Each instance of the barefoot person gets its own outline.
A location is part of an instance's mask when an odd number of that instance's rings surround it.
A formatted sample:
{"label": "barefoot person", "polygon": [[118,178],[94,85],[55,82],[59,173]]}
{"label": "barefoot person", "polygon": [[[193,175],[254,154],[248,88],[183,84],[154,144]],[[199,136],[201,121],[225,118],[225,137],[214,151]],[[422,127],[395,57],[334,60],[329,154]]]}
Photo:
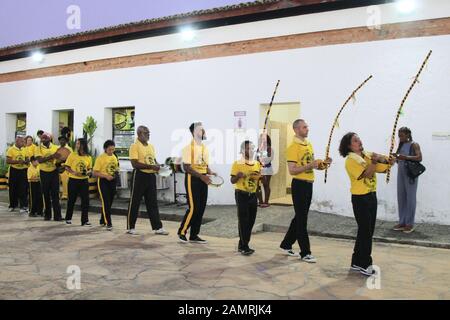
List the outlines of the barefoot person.
{"label": "barefoot person", "polygon": [[399,146],[395,155],[398,164],[397,187],[397,194],[399,218],[399,222],[393,229],[397,231],[402,231],[405,233],[410,233],[414,231],[414,222],[416,207],[416,197],[418,185],[418,177],[414,178],[409,177],[406,165],[407,161],[411,161],[422,162],[422,154],[419,143],[413,141],[411,131],[408,127],[403,127],[399,129],[398,135],[400,140]]}
{"label": "barefoot person", "polygon": [[[375,153],[364,151],[363,145],[360,139],[356,133],[350,132],[343,137],[340,143],[339,152],[341,156],[346,158],[345,167],[351,183],[352,204],[354,214],[358,227],[357,236],[352,257],[351,265],[351,269],[368,276],[375,274],[372,265],[373,261],[371,256],[372,250],[372,240],[376,223],[377,209],[377,199],[376,192],[377,182],[376,173],[385,173],[390,165],[386,156],[379,155]],[[391,164],[395,161],[392,159]]]}
{"label": "barefoot person", "polygon": [[241,145],[241,150],[242,158],[233,163],[231,171],[231,183],[235,185],[235,198],[237,206],[238,216],[238,224],[239,238],[238,251],[243,255],[249,255],[254,253],[255,251],[249,247],[249,244],[252,230],[255,222],[257,211],[257,199],[256,194],[260,178],[261,170],[260,162],[254,160],[255,148],[254,144],[246,139]]}
{"label": "barefoot person", "polygon": [[143,196],[145,201],[147,212],[152,228],[157,235],[168,235],[169,233],[164,229],[160,218],[157,200],[156,177],[156,173],[161,169],[156,160],[156,155],[154,147],[149,142],[150,136],[150,132],[148,128],[144,126],[140,126],[137,130],[137,139],[131,146],[129,152],[129,157],[134,170],[131,185],[131,194],[127,219],[127,233],[133,235],[137,234],[135,227],[139,211],[140,204]]}
{"label": "barefoot person", "polygon": [[[261,134],[259,148],[257,153],[258,155],[258,160],[261,164],[261,185],[259,185],[257,195],[258,195],[259,205],[262,208],[270,207],[269,202],[271,189],[270,188],[270,183],[272,175],[274,174],[272,165],[272,161],[274,157],[274,151],[271,145],[271,139],[269,135],[265,134]],[[264,189],[264,199],[263,201],[262,189]]]}
{"label": "barefoot person", "polygon": [[185,185],[188,201],[188,208],[178,231],[179,242],[188,243],[186,236],[187,231],[190,227],[190,233],[189,242],[204,244],[208,242],[199,237],[200,229],[203,215],[206,207],[208,194],[208,185],[212,182],[206,174],[214,175],[209,166],[209,153],[207,147],[202,143],[206,138],[204,129],[202,123],[199,122],[191,124],[189,129],[193,137],[191,143],[184,148],[182,154],[182,158],[184,169],[186,173],[185,178]]}
{"label": "barefoot person", "polygon": [[311,263],[315,263],[316,259],[311,253],[310,243],[307,228],[308,215],[312,198],[314,178],[314,170],[323,170],[329,166],[332,160],[330,158],[325,161],[315,159],[312,145],[307,139],[309,131],[308,124],[302,119],[294,120],[293,129],[295,133],[292,144],[288,148],[286,154],[289,172],[293,177],[291,185],[293,204],[294,204],[295,216],[292,220],[288,231],[279,247],[289,256],[298,256],[292,249],[292,245],[297,241],[300,247],[300,259],[305,262]]}
{"label": "barefoot person", "polygon": [[111,209],[116,191],[116,177],[119,170],[119,163],[117,158],[114,153],[115,149],[115,143],[111,140],[107,140],[104,144],[104,153],[97,158],[93,170],[93,175],[98,178],[98,188],[102,205],[102,212],[100,221],[100,225],[106,226],[108,231],[112,231]]}

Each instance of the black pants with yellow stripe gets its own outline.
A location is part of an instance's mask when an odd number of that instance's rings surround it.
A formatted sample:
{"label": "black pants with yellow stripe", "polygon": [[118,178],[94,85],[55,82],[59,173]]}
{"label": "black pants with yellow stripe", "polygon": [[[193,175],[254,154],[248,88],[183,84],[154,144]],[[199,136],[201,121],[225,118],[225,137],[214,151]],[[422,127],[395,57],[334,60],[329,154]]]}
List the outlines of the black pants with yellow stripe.
{"label": "black pants with yellow stripe", "polygon": [[79,195],[81,199],[81,224],[83,225],[89,221],[88,213],[89,207],[89,183],[88,179],[79,179],[69,178],[68,187],[68,198],[66,215],[65,220],[72,221],[73,212],[76,201]]}
{"label": "black pants with yellow stripe", "polygon": [[30,215],[43,215],[43,197],[40,182],[29,182],[29,203]]}
{"label": "black pants with yellow stripe", "polygon": [[250,193],[237,190],[235,192],[235,198],[237,206],[238,223],[239,237],[240,238],[238,248],[240,250],[244,250],[249,249],[249,244],[252,230],[255,223],[257,212],[257,197],[256,193]]}
{"label": "black pants with yellow stripe", "polygon": [[208,194],[208,185],[204,183],[201,179],[193,176],[189,174],[186,174],[185,181],[185,186],[187,194],[188,206],[189,206],[184,217],[178,232],[179,235],[186,235],[187,230],[190,228],[190,238],[193,239],[199,234],[202,220],[204,212],[206,207]]}
{"label": "black pants with yellow stripe", "polygon": [[111,213],[111,209],[116,191],[116,180],[108,181],[107,179],[99,178],[98,181],[98,188],[100,196],[100,199],[102,203],[102,212],[100,222],[100,224],[105,224],[108,226],[112,226]]}
{"label": "black pants with yellow stripe", "polygon": [[27,169],[17,169],[10,166],[9,177],[9,194],[10,208],[17,208],[20,203],[20,208],[26,208],[28,205],[28,194]]}
{"label": "black pants with yellow stripe", "polygon": [[138,217],[140,204],[143,196],[145,202],[148,216],[153,230],[157,230],[163,227],[160,219],[159,210],[157,202],[156,175],[153,173],[145,173],[138,170],[134,170],[133,173],[130,202],[129,205],[129,209],[127,219],[127,226],[128,230],[135,229],[135,225]]}

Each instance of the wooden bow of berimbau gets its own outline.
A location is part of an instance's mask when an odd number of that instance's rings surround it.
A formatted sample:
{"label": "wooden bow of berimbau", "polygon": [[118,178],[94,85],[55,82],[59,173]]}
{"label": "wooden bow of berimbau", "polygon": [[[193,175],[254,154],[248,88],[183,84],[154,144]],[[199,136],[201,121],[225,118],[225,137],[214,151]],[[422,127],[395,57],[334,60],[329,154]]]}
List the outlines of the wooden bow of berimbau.
{"label": "wooden bow of berimbau", "polygon": [[[391,157],[395,146],[395,140],[398,122],[403,109],[405,103],[413,88],[414,88],[415,84],[419,82],[419,77],[426,65],[432,53],[432,50],[430,50],[422,64],[419,70],[414,78],[412,83],[408,89],[404,97],[401,102],[400,106],[397,111],[392,132],[391,139],[391,143],[389,153],[389,157]],[[389,183],[390,179],[390,167],[386,172],[386,183]]]}
{"label": "wooden bow of berimbau", "polygon": [[[350,100],[355,99],[356,93],[374,76],[370,75],[367,79],[362,82],[351,94],[344,103],[335,117],[331,127],[328,143],[326,148],[325,159],[328,159],[329,157],[330,148],[334,131],[335,128],[339,126],[339,118],[342,112]],[[324,180],[325,184],[327,182],[328,170],[328,166],[325,170]]]}

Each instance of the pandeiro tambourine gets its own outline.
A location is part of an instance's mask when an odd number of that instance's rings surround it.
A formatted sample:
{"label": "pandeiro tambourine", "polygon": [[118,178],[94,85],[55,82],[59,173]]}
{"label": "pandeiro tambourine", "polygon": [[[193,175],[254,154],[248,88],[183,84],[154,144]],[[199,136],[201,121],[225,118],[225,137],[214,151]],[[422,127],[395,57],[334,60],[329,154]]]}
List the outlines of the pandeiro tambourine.
{"label": "pandeiro tambourine", "polygon": [[222,177],[213,175],[208,175],[209,179],[210,177],[211,183],[210,182],[209,186],[214,187],[219,187],[224,184],[224,179]]}

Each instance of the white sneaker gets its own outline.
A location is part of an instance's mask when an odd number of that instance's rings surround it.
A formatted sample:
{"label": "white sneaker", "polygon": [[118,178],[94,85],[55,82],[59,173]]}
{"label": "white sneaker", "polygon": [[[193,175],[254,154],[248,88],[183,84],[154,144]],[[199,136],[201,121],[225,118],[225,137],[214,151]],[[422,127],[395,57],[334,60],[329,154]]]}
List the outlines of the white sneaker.
{"label": "white sneaker", "polygon": [[164,228],[161,228],[157,230],[155,232],[156,235],[169,235],[169,231],[168,233]]}
{"label": "white sneaker", "polygon": [[134,235],[138,235],[138,234],[135,229],[131,229],[127,231],[127,234]]}
{"label": "white sneaker", "polygon": [[317,261],[315,257],[311,255],[306,255],[305,257],[301,258],[300,259],[305,262],[310,263],[316,263]]}
{"label": "white sneaker", "polygon": [[292,249],[285,249],[280,247],[280,250],[284,253],[289,256],[299,257],[299,254],[294,252]]}
{"label": "white sneaker", "polygon": [[24,208],[21,208],[19,212],[21,213],[19,214],[24,214],[28,213],[28,209]]}
{"label": "white sneaker", "polygon": [[9,207],[8,212],[14,212],[15,210],[15,208],[10,208]]}

